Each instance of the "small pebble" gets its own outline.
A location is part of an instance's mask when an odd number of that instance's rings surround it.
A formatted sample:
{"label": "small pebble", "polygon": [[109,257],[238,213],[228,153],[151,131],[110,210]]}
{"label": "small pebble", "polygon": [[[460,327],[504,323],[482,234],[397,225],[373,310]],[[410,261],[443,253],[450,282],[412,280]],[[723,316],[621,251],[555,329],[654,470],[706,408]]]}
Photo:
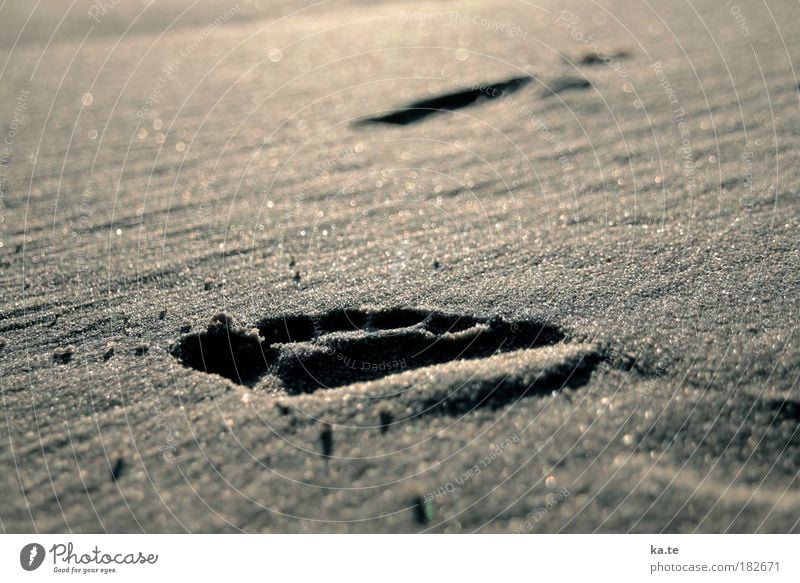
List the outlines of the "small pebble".
{"label": "small pebble", "polygon": [[125,470],[125,461],[121,458],[117,458],[112,468],[111,473],[111,477],[113,483],[119,480]]}
{"label": "small pebble", "polygon": [[234,321],[233,317],[223,312],[220,312],[211,317],[211,325],[217,325],[224,326],[230,328],[234,327]]}
{"label": "small pebble", "polygon": [[434,519],[434,513],[433,502],[425,497],[419,490],[414,495],[412,501],[412,505],[414,512],[416,522],[423,526],[428,524]]}
{"label": "small pebble", "polygon": [[385,434],[388,430],[393,420],[393,416],[391,412],[385,409],[384,409],[379,412],[380,426],[380,430],[382,434]]}
{"label": "small pebble", "polygon": [[53,353],[53,360],[60,364],[65,364],[69,362],[72,358],[77,349],[72,345],[68,345],[68,346],[56,349]]}
{"label": "small pebble", "polygon": [[333,450],[333,431],[331,425],[323,422],[320,432],[320,442],[323,456],[327,458],[331,457]]}

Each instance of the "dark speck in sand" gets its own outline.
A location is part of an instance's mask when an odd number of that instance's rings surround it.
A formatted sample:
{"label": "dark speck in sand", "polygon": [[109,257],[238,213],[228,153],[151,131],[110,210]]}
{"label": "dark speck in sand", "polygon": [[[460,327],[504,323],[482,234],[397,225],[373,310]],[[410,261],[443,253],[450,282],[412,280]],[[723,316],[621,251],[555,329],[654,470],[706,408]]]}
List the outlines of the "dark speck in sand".
{"label": "dark speck in sand", "polygon": [[58,364],[65,364],[69,362],[72,358],[76,350],[75,346],[71,345],[70,345],[56,349],[53,353],[53,360]]}
{"label": "dark speck in sand", "polygon": [[117,458],[111,470],[111,478],[112,482],[117,482],[120,478],[124,472],[126,468],[126,464],[122,458]]}
{"label": "dark speck in sand", "polygon": [[414,513],[415,519],[418,524],[423,526],[428,524],[434,519],[433,503],[420,492],[416,492],[412,501],[412,506]]}
{"label": "dark speck in sand", "polygon": [[380,430],[383,435],[388,431],[391,424],[394,418],[391,412],[385,409],[382,409],[379,414],[380,426]]}
{"label": "dark speck in sand", "polygon": [[319,438],[320,438],[321,452],[323,457],[327,458],[331,457],[333,450],[333,433],[332,426],[327,423],[322,423],[322,425]]}

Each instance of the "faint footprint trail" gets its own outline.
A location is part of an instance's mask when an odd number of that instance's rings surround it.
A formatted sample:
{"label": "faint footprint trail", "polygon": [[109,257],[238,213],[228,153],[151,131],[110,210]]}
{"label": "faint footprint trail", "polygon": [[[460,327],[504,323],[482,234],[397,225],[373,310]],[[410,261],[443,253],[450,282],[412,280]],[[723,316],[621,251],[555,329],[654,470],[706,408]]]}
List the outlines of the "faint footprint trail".
{"label": "faint footprint trail", "polygon": [[404,107],[395,109],[390,113],[381,116],[363,119],[355,125],[383,124],[406,125],[420,121],[431,115],[458,110],[486,100],[492,100],[520,89],[532,81],[532,77],[526,76],[512,78],[506,81],[494,84],[477,86],[471,89],[439,96],[433,98],[416,101]]}

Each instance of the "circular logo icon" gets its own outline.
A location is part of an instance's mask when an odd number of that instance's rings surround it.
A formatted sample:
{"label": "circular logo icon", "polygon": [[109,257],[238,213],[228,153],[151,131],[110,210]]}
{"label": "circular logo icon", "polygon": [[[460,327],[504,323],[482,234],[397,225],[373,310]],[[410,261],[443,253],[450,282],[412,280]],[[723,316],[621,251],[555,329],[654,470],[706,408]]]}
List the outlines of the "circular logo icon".
{"label": "circular logo icon", "polygon": [[30,543],[23,547],[20,553],[20,563],[23,569],[27,571],[33,571],[40,567],[45,558],[45,550],[43,546],[37,543]]}

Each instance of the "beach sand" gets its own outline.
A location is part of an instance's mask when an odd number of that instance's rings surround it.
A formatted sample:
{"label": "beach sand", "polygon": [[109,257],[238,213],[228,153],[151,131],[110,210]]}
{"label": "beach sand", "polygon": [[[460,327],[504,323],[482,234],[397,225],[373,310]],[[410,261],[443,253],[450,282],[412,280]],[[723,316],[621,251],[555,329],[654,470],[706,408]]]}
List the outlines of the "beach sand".
{"label": "beach sand", "polygon": [[797,2],[696,2],[666,6],[636,2],[321,2],[211,2],[105,3],[82,0],[71,6],[7,1],[0,10],[0,326],[1,468],[0,529],[11,532],[800,532],[800,419],[798,330],[800,198]]}

